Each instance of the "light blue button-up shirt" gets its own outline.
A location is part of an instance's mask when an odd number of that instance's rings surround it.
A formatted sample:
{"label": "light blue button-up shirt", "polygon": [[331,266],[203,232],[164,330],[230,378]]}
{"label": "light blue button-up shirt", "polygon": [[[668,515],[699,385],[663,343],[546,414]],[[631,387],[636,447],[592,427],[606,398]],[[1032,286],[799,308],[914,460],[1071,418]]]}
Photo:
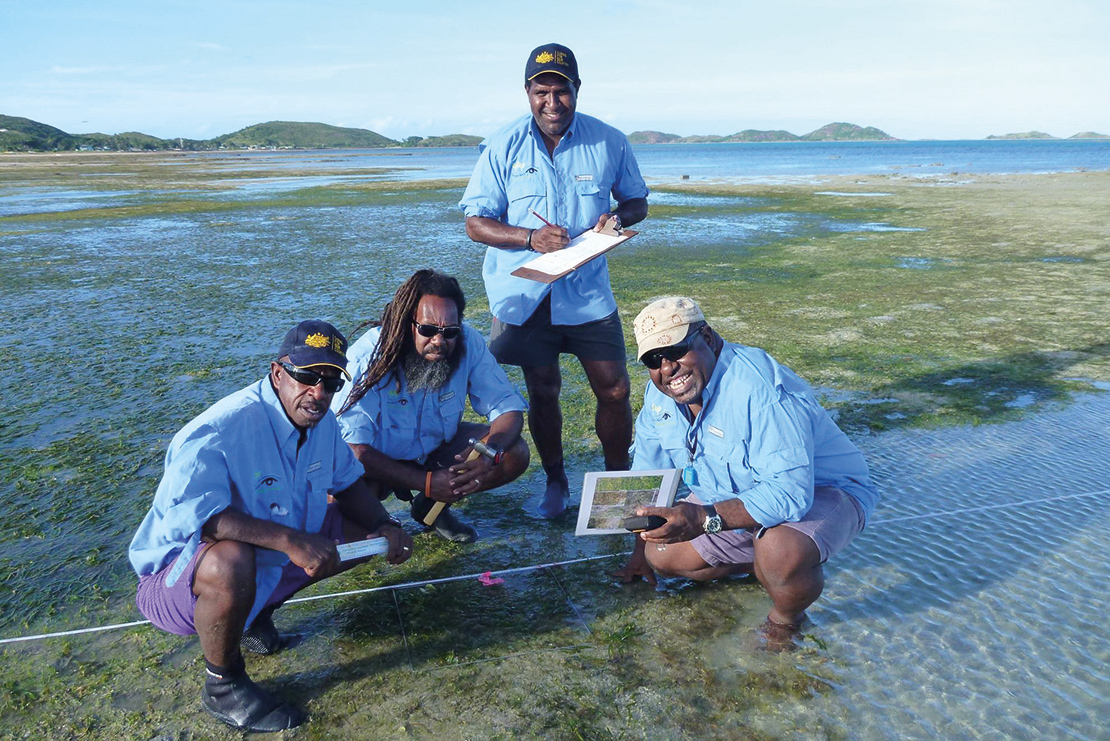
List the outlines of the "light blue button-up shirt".
{"label": "light blue button-up shirt", "polygon": [[[306,532],[320,532],[329,495],[345,490],[363,474],[363,468],[341,436],[333,414],[329,414],[306,432],[306,438],[298,451],[299,433],[286,414],[268,377],[219,401],[182,428],[172,439],[166,455],[163,475],[151,507],[129,546],[129,559],[139,576],[157,573],[177,557],[165,580],[168,587],[176,582],[200,544],[202,527],[211,517],[228,508]],[[282,552],[256,547],[256,599],[246,624],[250,624],[275,588],[288,557]]]}
{"label": "light blue button-up shirt", "polygon": [[[530,114],[513,122],[480,144],[480,157],[459,206],[466,216],[488,217],[516,227],[542,228],[544,223],[529,212],[533,209],[548,221],[567,229],[571,239],[594,227],[602,214],[610,211],[610,194],[619,202],[646,197],[649,193],[627,138],[617,129],[578,112],[551,156]],[[553,325],[577,325],[604,318],[616,310],[605,257],[598,257],[549,285],[511,275],[512,271],[537,256],[529,250],[487,248],[482,272],[492,313],[504,323],[522,325],[550,290]]]}
{"label": "light blue button-up shirt", "polygon": [[[481,333],[463,323],[461,354],[459,365],[446,384],[440,389],[409,391],[402,373],[390,373],[338,418],[343,438],[349,443],[369,445],[392,459],[424,462],[431,453],[456,435],[469,396],[472,408],[491,422],[509,411],[524,411],[527,405],[489,351]],[[379,341],[381,328],[372,328],[349,347],[347,369],[356,384],[365,373]],[[349,384],[333,397],[332,410],[337,413],[342,408],[354,384]]]}
{"label": "light blue button-up shirt", "polygon": [[691,424],[677,403],[648,382],[644,405],[636,421],[633,468],[641,470],[694,467],[697,483],[689,488],[706,504],[732,499],[741,499],[751,517],[764,527],[772,527],[785,521],[799,522],[812,505],[814,486],[836,486],[855,497],[868,518],[878,499],[864,457],[818,403],[809,385],[759,348],[725,343],[702,397],[703,408]]}

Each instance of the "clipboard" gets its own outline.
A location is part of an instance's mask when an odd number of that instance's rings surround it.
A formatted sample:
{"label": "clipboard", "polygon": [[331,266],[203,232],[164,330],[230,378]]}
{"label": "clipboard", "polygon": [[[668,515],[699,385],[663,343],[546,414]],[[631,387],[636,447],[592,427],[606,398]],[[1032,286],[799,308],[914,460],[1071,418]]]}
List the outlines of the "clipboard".
{"label": "clipboard", "polygon": [[572,272],[582,265],[605,253],[638,234],[636,230],[625,229],[619,232],[597,232],[589,230],[581,234],[573,240],[563,249],[555,252],[541,254],[514,270],[511,275],[548,284]]}

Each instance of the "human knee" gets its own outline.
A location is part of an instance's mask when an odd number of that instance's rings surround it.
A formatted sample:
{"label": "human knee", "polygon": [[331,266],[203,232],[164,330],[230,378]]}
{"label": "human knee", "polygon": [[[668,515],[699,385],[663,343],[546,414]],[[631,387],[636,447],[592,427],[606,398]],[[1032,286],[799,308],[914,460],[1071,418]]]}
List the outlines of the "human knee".
{"label": "human knee", "polygon": [[630,384],[627,374],[623,376],[615,379],[610,383],[597,387],[595,391],[598,402],[602,404],[613,405],[625,404],[629,402],[630,396]]}
{"label": "human knee", "polygon": [[766,530],[762,537],[755,540],[755,558],[759,566],[762,581],[769,585],[784,586],[798,581],[811,579],[816,569],[820,568],[820,553],[815,543],[807,536],[793,529],[780,527]]}
{"label": "human knee", "polygon": [[528,446],[524,439],[520,437],[516,442],[505,451],[505,457],[501,464],[503,469],[506,482],[512,481],[521,476],[528,466],[530,461],[530,451]]}
{"label": "human knee", "polygon": [[248,587],[253,590],[255,575],[255,557],[254,546],[239,541],[227,540],[215,543],[207,548],[194,576],[194,591],[199,594],[205,591],[218,591],[232,594],[237,593]]}

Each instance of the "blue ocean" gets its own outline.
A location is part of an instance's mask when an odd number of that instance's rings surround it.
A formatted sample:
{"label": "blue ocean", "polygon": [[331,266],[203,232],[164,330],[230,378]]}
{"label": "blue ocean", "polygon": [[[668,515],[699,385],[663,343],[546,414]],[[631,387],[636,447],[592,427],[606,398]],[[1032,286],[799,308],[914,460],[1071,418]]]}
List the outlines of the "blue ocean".
{"label": "blue ocean", "polygon": [[[685,178],[696,181],[767,179],[846,175],[897,174],[924,176],[955,173],[996,174],[1056,172],[1110,169],[1110,139],[1102,140],[1002,140],[855,142],[705,143],[636,145],[634,149],[642,172],[648,181],[670,181]],[[270,169],[274,167],[335,169],[338,175],[351,168],[389,168],[383,179],[429,179],[470,177],[477,155],[477,148],[401,149],[278,152],[264,151],[237,153],[241,165],[253,162]],[[203,156],[228,156],[224,153]]]}

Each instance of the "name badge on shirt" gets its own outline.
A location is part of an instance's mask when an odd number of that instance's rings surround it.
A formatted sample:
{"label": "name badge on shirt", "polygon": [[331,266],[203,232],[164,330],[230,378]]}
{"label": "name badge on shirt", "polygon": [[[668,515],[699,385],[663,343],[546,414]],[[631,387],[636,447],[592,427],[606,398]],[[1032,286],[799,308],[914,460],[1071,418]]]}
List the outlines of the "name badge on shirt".
{"label": "name badge on shirt", "polygon": [[307,472],[310,473],[320,469],[322,466],[322,461],[317,461],[310,464],[307,468]]}
{"label": "name badge on shirt", "polygon": [[455,391],[450,391],[445,393],[439,397],[439,402],[444,402],[449,400],[455,397],[456,393]]}
{"label": "name badge on shirt", "polygon": [[708,432],[713,435],[723,439],[724,437],[724,432],[718,428],[707,424],[706,427]]}
{"label": "name badge on shirt", "polygon": [[581,174],[575,176],[575,180],[579,182],[588,182],[593,180],[593,174]]}

